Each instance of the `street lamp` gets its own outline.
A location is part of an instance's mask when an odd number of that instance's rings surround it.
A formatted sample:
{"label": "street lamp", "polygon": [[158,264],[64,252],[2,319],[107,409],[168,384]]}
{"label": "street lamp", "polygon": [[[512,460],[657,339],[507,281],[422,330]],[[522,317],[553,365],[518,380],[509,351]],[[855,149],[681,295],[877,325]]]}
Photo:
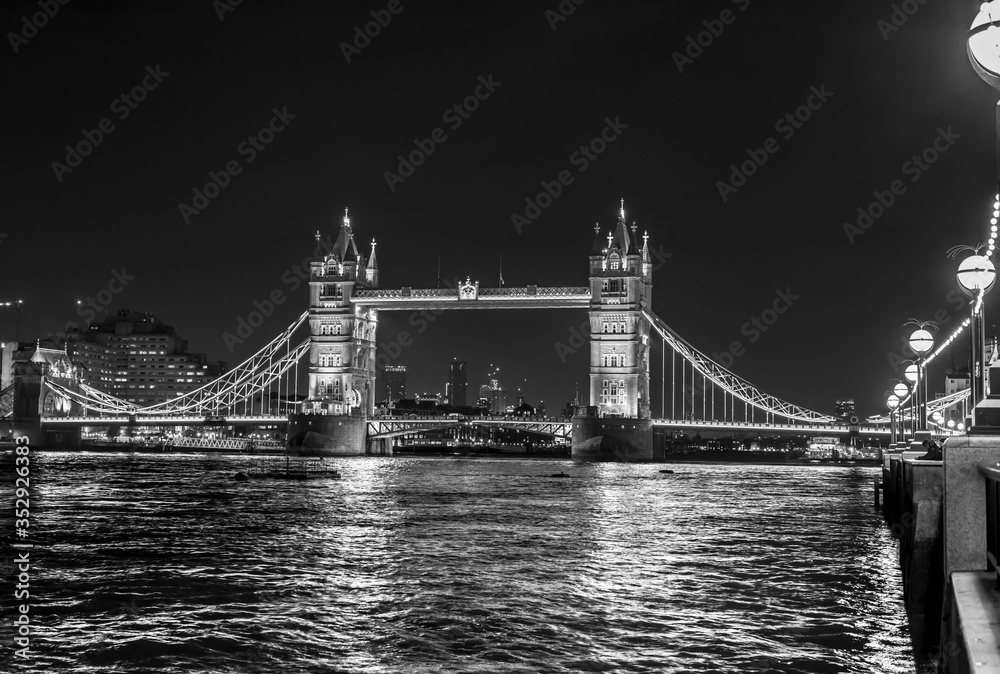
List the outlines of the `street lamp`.
{"label": "street lamp", "polygon": [[967,40],[967,49],[969,58],[975,72],[988,84],[993,88],[1000,89],[1000,38],[1000,2],[984,2],[980,7],[980,11],[975,18],[969,32]]}
{"label": "street lamp", "polygon": [[[990,87],[1000,90],[1000,1],[984,2],[974,19],[967,36],[967,52],[973,69]],[[959,283],[966,291],[987,293],[992,286],[996,275],[995,268],[987,257],[976,255],[965,259],[959,269]],[[970,367],[970,380],[973,406],[985,396],[986,375],[983,354],[983,333],[985,321],[981,315],[977,331],[975,312],[973,308],[973,319],[970,325],[973,349]],[[997,179],[1000,186],[1000,104],[996,110],[997,148]],[[970,282],[963,281],[963,265],[967,276],[972,277]],[[996,198],[1000,204],[1000,187]],[[995,215],[992,225],[997,224]],[[994,213],[999,208],[995,204]]]}
{"label": "street lamp", "polygon": [[[904,400],[908,397],[910,392],[907,384],[899,380],[894,387],[893,392],[901,403]],[[898,415],[898,422],[899,430],[898,435],[903,437],[905,440],[905,417],[901,409]]]}
{"label": "street lamp", "polygon": [[991,290],[996,281],[996,270],[994,264],[985,256],[974,254],[962,259],[957,274],[957,281],[963,292],[973,298],[970,325],[970,368],[971,406],[975,406],[984,397],[986,377],[985,366],[985,323],[984,310],[980,309],[978,317],[976,313],[977,300]]}
{"label": "street lamp", "polygon": [[891,443],[896,443],[896,428],[895,411],[898,407],[900,403],[900,398],[894,393],[889,393],[886,399],[886,404],[890,412],[890,421]]}
{"label": "street lamp", "polygon": [[[917,396],[919,418],[917,430],[926,430],[927,380],[926,372],[921,365],[926,362],[925,355],[930,352],[934,345],[933,337],[926,327],[936,325],[929,322],[917,322],[918,329],[913,332],[909,339],[909,348],[917,355],[916,370],[915,389]],[[922,395],[920,383],[922,377],[924,381]]]}

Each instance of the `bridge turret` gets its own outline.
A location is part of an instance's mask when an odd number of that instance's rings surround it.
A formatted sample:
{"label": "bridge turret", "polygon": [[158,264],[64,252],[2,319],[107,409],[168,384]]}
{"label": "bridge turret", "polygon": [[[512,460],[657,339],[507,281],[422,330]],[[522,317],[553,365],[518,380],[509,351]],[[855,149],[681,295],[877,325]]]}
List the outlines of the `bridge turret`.
{"label": "bridge turret", "polygon": [[591,331],[590,404],[597,407],[599,415],[649,419],[649,328],[640,311],[649,304],[651,292],[651,268],[644,264],[643,252],[638,249],[634,224],[631,237],[626,223],[624,204],[622,199],[616,230],[608,235],[606,244],[599,252],[595,247],[590,254],[591,292],[590,317]]}
{"label": "bridge turret", "polygon": [[[374,309],[354,306],[351,301],[355,288],[371,287],[371,281],[377,281],[377,275],[370,275],[364,259],[357,250],[349,216],[346,208],[342,226],[331,252],[323,259],[310,264],[310,297],[309,310],[310,342],[308,376],[308,396],[302,405],[302,413],[290,427],[289,440],[294,447],[301,446],[308,432],[328,437],[319,446],[308,448],[319,452],[364,453],[363,428],[360,434],[360,445],[356,440],[355,426],[371,414],[374,406],[375,354],[377,315]],[[335,439],[345,434],[337,429],[350,428],[347,439]],[[316,415],[330,417],[327,421],[317,420]]]}

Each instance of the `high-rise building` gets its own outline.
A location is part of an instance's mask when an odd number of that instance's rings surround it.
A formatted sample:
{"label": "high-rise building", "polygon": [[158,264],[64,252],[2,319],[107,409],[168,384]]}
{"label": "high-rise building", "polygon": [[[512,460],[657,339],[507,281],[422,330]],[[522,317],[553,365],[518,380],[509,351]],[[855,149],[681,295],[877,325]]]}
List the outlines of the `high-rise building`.
{"label": "high-rise building", "polygon": [[385,392],[385,400],[390,403],[394,403],[398,401],[406,398],[406,365],[387,365],[384,370]]}
{"label": "high-rise building", "polygon": [[453,361],[449,366],[449,376],[448,403],[454,407],[463,406],[467,405],[467,362]]}
{"label": "high-rise building", "polygon": [[66,353],[72,362],[83,367],[82,377],[86,383],[106,393],[142,406],[164,402],[198,388],[223,374],[227,368],[225,362],[209,362],[205,354],[187,352],[187,342],[175,334],[173,326],[163,324],[154,314],[122,309],[100,323],[91,323],[85,332],[71,332],[67,334]]}
{"label": "high-rise building", "polygon": [[855,404],[854,399],[846,399],[844,400],[837,400],[835,406],[835,416],[841,420],[847,420],[856,415]]}

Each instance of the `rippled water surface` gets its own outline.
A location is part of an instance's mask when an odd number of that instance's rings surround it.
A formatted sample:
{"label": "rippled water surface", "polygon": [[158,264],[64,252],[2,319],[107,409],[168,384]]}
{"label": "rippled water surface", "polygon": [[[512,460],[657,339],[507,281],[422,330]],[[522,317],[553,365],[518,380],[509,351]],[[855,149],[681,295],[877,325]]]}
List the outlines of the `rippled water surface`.
{"label": "rippled water surface", "polygon": [[[872,506],[873,467],[671,465],[676,474],[659,474],[662,465],[575,464],[569,461],[461,459],[362,458],[337,461],[344,478],[301,482],[230,479],[245,458],[190,455],[34,453],[32,457],[32,658],[19,672],[913,672],[894,542]],[[549,478],[561,470],[571,478]]]}

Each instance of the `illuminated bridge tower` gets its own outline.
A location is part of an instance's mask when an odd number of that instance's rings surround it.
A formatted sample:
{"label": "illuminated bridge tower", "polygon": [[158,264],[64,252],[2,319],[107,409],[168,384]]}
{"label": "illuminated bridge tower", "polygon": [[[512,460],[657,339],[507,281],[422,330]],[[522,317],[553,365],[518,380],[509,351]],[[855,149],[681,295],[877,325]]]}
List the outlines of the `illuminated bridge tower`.
{"label": "illuminated bridge tower", "polygon": [[599,225],[595,225],[595,240],[590,256],[590,317],[591,337],[590,376],[590,405],[585,413],[574,417],[572,454],[574,458],[596,460],[639,461],[652,459],[652,430],[649,395],[649,327],[640,310],[651,305],[652,281],[652,266],[648,249],[648,236],[642,236],[641,248],[634,222],[630,231],[625,218],[623,199],[615,231],[602,238]]}
{"label": "illuminated bridge tower", "polygon": [[322,455],[356,455],[365,453],[366,421],[373,411],[375,399],[375,351],[377,324],[377,310],[353,305],[350,298],[356,289],[377,288],[379,279],[374,240],[368,261],[358,251],[346,209],[342,227],[331,251],[321,260],[314,260],[310,266],[308,323],[310,328],[310,344],[308,370],[308,395],[299,413],[291,416],[288,433],[289,452],[299,454]]}

